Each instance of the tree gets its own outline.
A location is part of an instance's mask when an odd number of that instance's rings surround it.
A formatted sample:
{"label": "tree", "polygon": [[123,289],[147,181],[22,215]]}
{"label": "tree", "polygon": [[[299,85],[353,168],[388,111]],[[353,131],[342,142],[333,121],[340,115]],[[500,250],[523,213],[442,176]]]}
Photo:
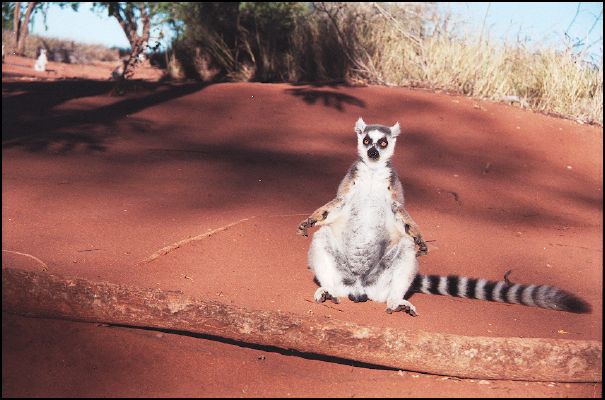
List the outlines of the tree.
{"label": "tree", "polygon": [[15,37],[16,53],[21,56],[24,53],[25,41],[29,32],[29,26],[30,20],[35,10],[39,9],[40,2],[27,2],[24,15],[22,12],[21,2],[15,2],[13,25],[13,29]]}
{"label": "tree", "polygon": [[131,77],[137,64],[140,60],[140,57],[149,46],[148,44],[150,36],[152,21],[155,17],[165,13],[168,9],[169,5],[167,3],[149,2],[97,2],[93,4],[93,8],[100,9],[106,9],[109,16],[115,17],[122,28],[131,46],[131,52],[122,69],[121,75],[118,79],[123,80]]}
{"label": "tree", "polygon": [[[25,43],[29,33],[29,27],[35,15],[40,12],[45,18],[49,5],[54,4],[62,8],[68,5],[77,11],[79,4],[78,2],[2,2],[3,22],[3,28],[9,29],[13,29],[15,50],[16,54],[24,55]],[[12,11],[12,23],[8,13]]]}

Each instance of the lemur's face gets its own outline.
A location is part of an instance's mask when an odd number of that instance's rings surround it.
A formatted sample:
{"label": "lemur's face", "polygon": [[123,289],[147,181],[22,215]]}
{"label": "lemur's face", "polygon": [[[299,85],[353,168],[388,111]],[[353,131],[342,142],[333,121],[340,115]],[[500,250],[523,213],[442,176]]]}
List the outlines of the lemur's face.
{"label": "lemur's face", "polygon": [[380,162],[385,162],[393,156],[396,139],[400,132],[399,124],[397,123],[391,127],[380,125],[367,125],[360,117],[355,126],[355,130],[357,134],[358,144],[358,151],[360,156],[365,162],[370,164]]}

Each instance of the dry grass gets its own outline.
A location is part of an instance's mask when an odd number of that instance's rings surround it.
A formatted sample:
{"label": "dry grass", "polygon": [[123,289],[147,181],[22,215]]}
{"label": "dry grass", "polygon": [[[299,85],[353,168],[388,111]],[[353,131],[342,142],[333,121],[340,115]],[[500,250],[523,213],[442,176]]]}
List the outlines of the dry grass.
{"label": "dry grass", "polygon": [[[24,54],[26,57],[33,58],[37,57],[41,48],[46,49],[48,59],[52,61],[76,64],[90,64],[99,61],[118,61],[120,57],[119,49],[111,49],[99,44],[85,44],[74,41],[54,38],[50,38],[37,35],[30,35],[26,38]],[[2,38],[8,52],[15,48],[14,35],[12,31],[3,31]]]}
{"label": "dry grass", "polygon": [[439,15],[434,6],[417,4],[405,7],[381,5],[377,3],[364,4],[344,3],[322,3],[318,10],[323,19],[315,23],[330,23],[343,32],[339,44],[344,47],[351,66],[347,74],[351,80],[388,85],[422,87],[451,91],[475,97],[501,101],[514,100],[522,105],[542,112],[555,114],[584,123],[602,124],[603,102],[603,61],[597,66],[584,62],[584,55],[545,47],[539,50],[528,50],[523,43],[494,44],[487,39],[472,37],[467,34],[456,34],[455,24],[446,16]]}

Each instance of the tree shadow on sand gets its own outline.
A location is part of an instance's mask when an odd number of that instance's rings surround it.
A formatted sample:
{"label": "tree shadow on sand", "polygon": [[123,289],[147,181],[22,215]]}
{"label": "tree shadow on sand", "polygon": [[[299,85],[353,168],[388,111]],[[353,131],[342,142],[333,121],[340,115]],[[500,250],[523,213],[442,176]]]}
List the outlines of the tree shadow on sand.
{"label": "tree shadow on sand", "polygon": [[[23,147],[31,151],[41,151],[50,147],[59,145],[64,153],[81,145],[91,151],[106,151],[105,141],[111,136],[111,129],[107,129],[108,135],[101,136],[90,133],[87,128],[103,126],[111,128],[115,121],[142,110],[203,89],[209,85],[201,83],[163,84],[140,81],[133,81],[128,93],[122,97],[109,97],[115,82],[107,81],[83,80],[74,80],[23,82],[3,82],[2,121],[2,148]],[[89,97],[105,98],[107,104],[96,107],[82,107],[78,105],[67,109],[58,107],[74,100],[82,100]]]}
{"label": "tree shadow on sand", "polygon": [[[90,183],[116,184],[154,180],[175,165],[184,166],[195,176],[207,176],[204,185],[212,191],[193,185],[185,186],[181,195],[171,200],[175,210],[187,211],[193,208],[228,208],[236,205],[244,198],[281,207],[287,204],[293,210],[310,210],[330,200],[350,164],[357,158],[353,126],[359,107],[369,108],[370,102],[340,91],[338,87],[292,87],[284,91],[319,110],[339,110],[338,118],[332,113],[299,112],[301,105],[279,99],[256,104],[239,98],[237,90],[230,92],[217,87],[215,92],[188,97],[187,102],[173,103],[176,99],[205,89],[206,85],[199,83],[169,84],[142,84],[140,91],[122,98],[99,101],[111,88],[111,82],[85,81],[3,83],[3,150],[17,148],[36,153],[58,150],[66,156],[77,155],[80,150],[102,154],[103,167],[90,173]],[[458,188],[455,179],[445,182],[436,178],[460,173],[475,189],[473,193],[506,214],[509,220],[521,225],[542,224],[579,224],[575,218],[546,203],[539,204],[518,194],[518,184],[542,191],[544,196],[578,204],[582,209],[602,210],[602,197],[594,192],[591,178],[572,171],[562,179],[557,173],[559,166],[539,153],[519,146],[502,135],[475,134],[462,141],[442,135],[439,127],[425,126],[419,129],[405,129],[394,160],[410,202],[477,219],[499,221],[502,217],[492,209],[466,202],[470,194]],[[473,131],[490,132],[501,130],[497,123],[474,110],[456,111],[422,98],[402,97],[399,102],[388,99],[372,106],[371,114],[375,120],[393,118],[392,110],[402,108],[397,115],[408,120],[415,118],[448,119],[447,125],[463,124]],[[115,152],[108,144],[114,135],[127,135],[137,146]],[[541,181],[521,164],[520,160],[537,165],[533,170],[548,178]],[[143,111],[150,107],[164,116],[163,122],[146,119],[153,115]],[[280,122],[277,108],[297,110]],[[84,108],[81,104],[88,97],[95,97],[93,104]],[[69,108],[56,108],[72,100],[78,100]],[[483,173],[488,162],[492,165],[490,173]],[[292,147],[292,141],[303,143]],[[128,117],[137,112],[137,118]]]}
{"label": "tree shadow on sand", "polygon": [[356,97],[333,90],[306,88],[295,88],[291,89],[287,89],[286,92],[287,93],[300,98],[307,104],[312,105],[319,103],[325,107],[333,108],[342,113],[345,109],[344,105],[350,105],[365,108],[366,104],[364,101]]}

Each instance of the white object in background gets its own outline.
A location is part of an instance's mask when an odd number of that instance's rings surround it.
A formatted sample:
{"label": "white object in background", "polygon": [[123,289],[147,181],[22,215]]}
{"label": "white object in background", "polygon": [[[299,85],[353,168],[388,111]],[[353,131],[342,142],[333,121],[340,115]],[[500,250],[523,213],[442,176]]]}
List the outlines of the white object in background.
{"label": "white object in background", "polygon": [[40,54],[33,68],[37,71],[43,72],[46,71],[46,65],[48,61],[47,58],[45,49],[40,49]]}

